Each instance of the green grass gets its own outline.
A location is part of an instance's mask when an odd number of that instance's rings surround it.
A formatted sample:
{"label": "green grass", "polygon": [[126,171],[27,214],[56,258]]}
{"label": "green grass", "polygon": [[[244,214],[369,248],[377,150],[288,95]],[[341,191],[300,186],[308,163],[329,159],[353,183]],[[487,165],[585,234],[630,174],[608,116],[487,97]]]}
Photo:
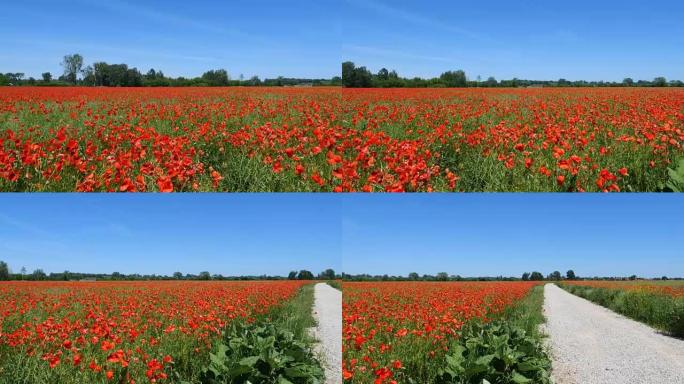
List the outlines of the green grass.
{"label": "green grass", "polygon": [[640,290],[630,290],[582,286],[560,283],[560,287],[571,293],[638,321],[642,322],[676,337],[684,337],[684,297],[676,297],[665,294]]}
{"label": "green grass", "polygon": [[341,280],[329,280],[325,282],[327,283],[327,284],[336,289],[341,291],[342,289]]}

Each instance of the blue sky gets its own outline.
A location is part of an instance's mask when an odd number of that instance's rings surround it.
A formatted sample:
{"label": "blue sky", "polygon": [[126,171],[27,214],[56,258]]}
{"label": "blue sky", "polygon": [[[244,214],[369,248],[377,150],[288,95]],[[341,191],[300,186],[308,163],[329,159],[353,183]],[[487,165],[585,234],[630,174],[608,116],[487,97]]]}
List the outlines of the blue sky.
{"label": "blue sky", "polygon": [[39,77],[46,70],[58,75],[63,71],[59,65],[64,54],[79,52],[84,56],[85,62],[104,61],[111,63],[126,63],[144,72],[151,68],[160,69],[170,76],[198,76],[208,69],[225,68],[234,79],[242,73],[246,79],[256,74],[262,78],[282,75],[288,77],[331,77],[340,73],[340,50],[337,0],[256,0],[246,1],[168,0],[163,2],[147,0],[23,0],[3,3],[0,15],[0,72],[25,72],[27,76]]}
{"label": "blue sky", "polygon": [[609,80],[621,81],[625,77],[650,80],[657,76],[684,80],[684,22],[684,2],[676,0],[623,0],[597,0],[550,1],[536,0],[458,1],[440,0],[422,1],[400,0],[342,0],[346,5],[340,18],[343,22],[343,57],[377,72],[382,66],[397,70],[401,76],[434,77],[448,69],[464,69],[470,78],[494,76],[498,79],[524,78],[528,79]]}
{"label": "blue sky", "polygon": [[684,201],[681,195],[630,194],[626,195],[580,194],[443,194],[429,195],[350,195],[344,200],[343,219],[343,270],[348,273],[394,274],[406,275],[410,272],[435,274],[441,271],[464,276],[499,275],[519,276],[526,271],[537,270],[545,274],[558,270],[564,273],[571,268],[580,276],[609,275],[684,276],[684,250],[682,246]]}
{"label": "blue sky", "polygon": [[208,69],[226,68],[233,78],[253,76],[328,77],[339,75],[342,60],[351,60],[376,72],[382,67],[397,70],[401,76],[433,77],[448,69],[464,69],[470,78],[494,76],[498,79],[523,78],[531,79],[606,80],[620,81],[625,77],[650,80],[657,76],[684,80],[684,25],[684,2],[673,0],[544,1],[540,0],[462,2],[445,0],[418,1],[410,0],[260,0],[224,2],[204,0],[187,1],[117,0],[24,0],[5,3],[0,18],[0,72],[23,72],[38,79],[43,71],[61,74],[60,60],[66,53],[81,52],[87,64],[95,61],[124,62],[145,72],[150,68],[162,69],[168,76],[197,76]]}
{"label": "blue sky", "polygon": [[77,272],[167,274],[175,272],[198,273],[205,270],[226,275],[258,274],[285,275],[292,269],[308,269],[316,273],[328,268],[341,269],[339,204],[332,204],[333,195],[271,194],[181,194],[172,195],[152,194],[107,195],[65,194],[0,194],[0,257],[17,273],[24,265],[29,272],[42,267],[47,273],[68,270]]}

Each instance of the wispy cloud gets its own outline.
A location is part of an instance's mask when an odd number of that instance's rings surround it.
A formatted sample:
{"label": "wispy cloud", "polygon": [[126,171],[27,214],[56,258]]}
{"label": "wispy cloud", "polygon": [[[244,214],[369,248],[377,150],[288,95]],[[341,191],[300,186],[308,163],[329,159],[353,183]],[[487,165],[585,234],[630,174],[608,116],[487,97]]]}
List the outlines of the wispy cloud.
{"label": "wispy cloud", "polygon": [[491,42],[492,40],[483,34],[474,32],[456,25],[447,23],[395,7],[373,0],[346,0],[346,2],[358,7],[370,10],[389,18],[401,20],[411,24],[425,28],[434,29],[439,29],[448,32],[458,34],[476,41],[485,42],[483,41]]}
{"label": "wispy cloud", "polygon": [[139,4],[116,0],[107,0],[103,1],[97,0],[78,0],[82,3],[90,6],[102,8],[125,15],[134,15],[151,21],[168,24],[172,24],[175,26],[215,34],[227,35],[241,39],[247,39],[251,41],[259,41],[266,44],[269,41],[259,36],[245,32],[235,28],[231,28],[224,25],[219,25],[211,23],[206,20],[195,19],[143,6]]}
{"label": "wispy cloud", "polygon": [[15,38],[13,39],[0,39],[0,42],[7,44],[7,43],[51,49],[72,49],[81,50],[85,49],[100,52],[107,52],[115,54],[128,54],[152,58],[158,58],[174,60],[183,60],[203,62],[212,62],[225,60],[225,58],[212,56],[177,54],[161,50],[139,49],[96,43],[57,40],[48,40],[44,39],[36,40]]}
{"label": "wispy cloud", "polygon": [[45,230],[34,225],[5,214],[0,213],[0,228],[5,227],[10,227],[30,235],[46,238],[54,239],[55,237],[53,233]]}

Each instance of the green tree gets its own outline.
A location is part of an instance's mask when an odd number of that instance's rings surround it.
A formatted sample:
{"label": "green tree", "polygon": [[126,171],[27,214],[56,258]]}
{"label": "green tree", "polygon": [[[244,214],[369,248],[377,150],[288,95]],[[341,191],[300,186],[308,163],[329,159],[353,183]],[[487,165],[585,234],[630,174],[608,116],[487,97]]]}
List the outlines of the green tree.
{"label": "green tree", "polygon": [[573,270],[568,270],[566,273],[566,278],[569,280],[576,280],[577,277],[576,276]]}
{"label": "green tree", "polygon": [[631,78],[625,78],[622,83],[625,86],[630,87],[634,85],[634,80]]}
{"label": "green tree", "polygon": [[326,269],[325,271],[321,272],[320,277],[322,279],[327,280],[331,280],[335,279],[335,273],[333,269]]}
{"label": "green tree", "polygon": [[41,74],[43,75],[42,76],[43,82],[47,83],[51,82],[52,78],[52,74],[49,72],[45,72]]}
{"label": "green tree", "polygon": [[550,274],[549,273],[548,279],[551,280],[558,281],[562,279],[561,273],[559,271],[555,271]]}
{"label": "green tree", "polygon": [[40,281],[44,280],[47,276],[43,270],[41,269],[35,269],[32,275],[33,280]]}
{"label": "green tree", "polygon": [[377,74],[377,78],[384,81],[389,80],[389,71],[385,68],[383,68],[379,70]]}
{"label": "green tree", "polygon": [[440,77],[441,82],[447,87],[466,87],[466,77],[465,72],[461,70],[456,71],[448,71],[441,74]]}
{"label": "green tree", "polygon": [[81,71],[83,64],[83,57],[79,54],[71,54],[69,55],[65,55],[61,64],[64,69],[64,76],[67,81],[73,84],[77,82],[78,75]]}
{"label": "green tree", "polygon": [[313,280],[314,278],[314,274],[307,270],[300,270],[297,277],[300,280]]}
{"label": "green tree", "polygon": [[540,272],[534,271],[533,271],[530,276],[530,280],[533,281],[540,281],[544,280],[543,276]]}
{"label": "green tree", "polygon": [[413,280],[414,281],[419,280],[419,274],[415,272],[410,272],[408,276],[409,280]]}
{"label": "green tree", "polygon": [[667,87],[667,81],[665,77],[656,77],[653,81],[653,83],[652,83],[654,87]]}
{"label": "green tree", "polygon": [[288,280],[296,280],[297,278],[297,271],[290,271],[288,275]]}
{"label": "green tree", "polygon": [[354,75],[355,73],[355,66],[353,62],[348,61],[342,63],[342,83],[344,87],[353,87],[355,83]]}
{"label": "green tree", "polygon": [[522,279],[523,281],[527,281],[530,280],[530,273],[528,272],[526,272],[522,274]]}
{"label": "green tree", "polygon": [[211,70],[204,73],[201,78],[210,86],[227,86],[229,81],[229,77],[227,71],[224,69],[219,69],[215,70]]}
{"label": "green tree", "polygon": [[488,87],[496,87],[498,84],[497,80],[493,77],[490,77],[486,80],[485,85]]}
{"label": "green tree", "polygon": [[201,280],[210,280],[211,278],[211,274],[207,271],[204,271],[200,272],[198,279]]}
{"label": "green tree", "polygon": [[436,276],[436,280],[441,281],[447,281],[448,279],[448,273],[446,272],[439,272]]}
{"label": "green tree", "polygon": [[9,268],[6,262],[2,261],[0,261],[0,281],[10,280],[9,279]]}
{"label": "green tree", "polygon": [[183,278],[183,274],[180,272],[174,272],[173,274],[173,278],[177,280],[181,280]]}

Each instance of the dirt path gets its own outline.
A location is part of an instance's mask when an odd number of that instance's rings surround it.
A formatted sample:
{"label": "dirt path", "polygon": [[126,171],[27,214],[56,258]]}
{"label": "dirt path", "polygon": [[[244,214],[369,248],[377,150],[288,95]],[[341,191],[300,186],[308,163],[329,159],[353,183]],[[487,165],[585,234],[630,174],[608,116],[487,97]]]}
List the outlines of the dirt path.
{"label": "dirt path", "polygon": [[636,322],[567,292],[553,284],[546,284],[545,289],[545,297],[544,310],[547,321],[545,331],[549,334],[553,365],[553,377],[556,384],[631,383],[684,383],[684,340],[668,337],[643,324]]}
{"label": "dirt path", "polygon": [[338,384],[342,383],[341,371],[342,357],[342,295],[340,291],[324,283],[319,283],[315,285],[314,316],[317,322],[317,326],[313,331],[314,336],[320,341],[316,346],[316,351],[318,355],[322,357],[326,376],[325,384]]}

